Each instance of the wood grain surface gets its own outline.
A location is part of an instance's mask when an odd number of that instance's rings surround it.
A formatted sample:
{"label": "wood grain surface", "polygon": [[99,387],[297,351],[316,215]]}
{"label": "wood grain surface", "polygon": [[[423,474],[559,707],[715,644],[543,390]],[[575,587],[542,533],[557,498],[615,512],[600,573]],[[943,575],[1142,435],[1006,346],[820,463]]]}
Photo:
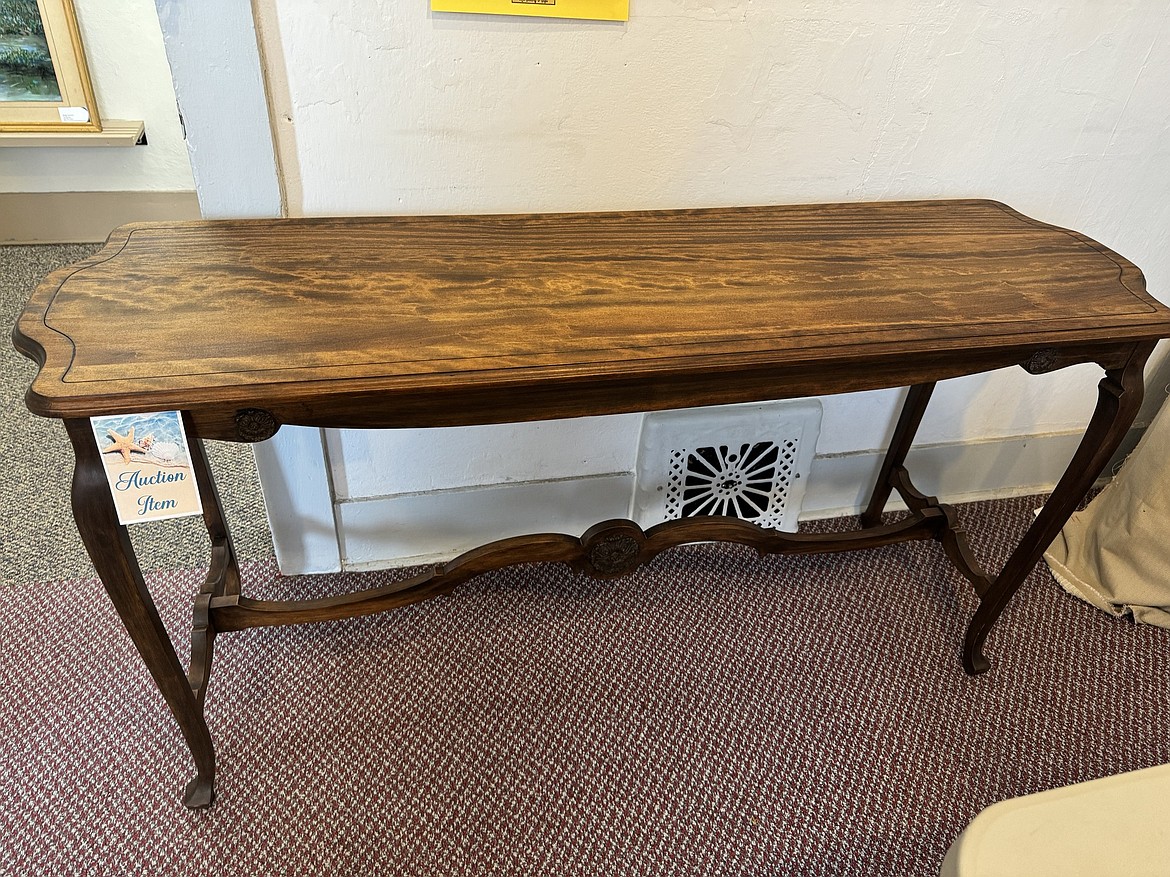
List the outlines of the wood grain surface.
{"label": "wood grain surface", "polygon": [[595,214],[355,218],[135,224],[118,229],[95,257],[50,275],[38,288],[13,332],[17,347],[43,364],[27,398],[34,413],[59,417],[167,409],[190,409],[202,435],[226,434],[234,406],[261,406],[286,423],[427,426],[660,408],[914,383],[1026,361],[1040,350],[1060,364],[1110,357],[1120,344],[1170,335],[1170,312],[1146,294],[1141,273],[1130,262],[1081,235],[1033,221],[995,202],[973,200],[821,205]]}

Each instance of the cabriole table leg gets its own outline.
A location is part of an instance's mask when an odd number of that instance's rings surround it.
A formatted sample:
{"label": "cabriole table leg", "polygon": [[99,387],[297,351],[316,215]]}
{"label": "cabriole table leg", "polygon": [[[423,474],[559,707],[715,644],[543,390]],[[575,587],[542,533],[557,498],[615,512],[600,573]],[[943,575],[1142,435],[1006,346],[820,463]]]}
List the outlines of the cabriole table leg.
{"label": "cabriole table leg", "polygon": [[981,648],[991,628],[1018,588],[1034,567],[1118,448],[1137,414],[1144,394],[1143,373],[1146,360],[1153,348],[1152,342],[1135,345],[1124,367],[1107,370],[1099,385],[1098,403],[1082,440],[1069,465],[1043,508],[990,587],[983,595],[966,633],[963,650],[963,664],[967,673],[974,675],[987,671],[990,665]]}
{"label": "cabriole table leg", "polygon": [[88,553],[119,616],[180,727],[196,765],[197,775],[186,787],[183,803],[192,808],[210,806],[214,793],[215,756],[210,734],[201,709],[145,584],[125,527],[119,523],[105,476],[98,446],[87,419],[70,419],[65,424],[77,457],[72,488],[72,507],[77,526]]}

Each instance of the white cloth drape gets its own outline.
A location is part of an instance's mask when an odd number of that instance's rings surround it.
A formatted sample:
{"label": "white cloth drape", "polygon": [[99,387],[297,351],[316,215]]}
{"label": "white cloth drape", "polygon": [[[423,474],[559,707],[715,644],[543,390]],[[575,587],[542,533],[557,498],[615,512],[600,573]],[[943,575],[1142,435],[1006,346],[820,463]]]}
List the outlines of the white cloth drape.
{"label": "white cloth drape", "polygon": [[1165,404],[1113,481],[1082,511],[1074,514],[1044,556],[1051,570],[1066,591],[1114,615],[1132,614],[1136,621],[1170,628],[1170,404]]}

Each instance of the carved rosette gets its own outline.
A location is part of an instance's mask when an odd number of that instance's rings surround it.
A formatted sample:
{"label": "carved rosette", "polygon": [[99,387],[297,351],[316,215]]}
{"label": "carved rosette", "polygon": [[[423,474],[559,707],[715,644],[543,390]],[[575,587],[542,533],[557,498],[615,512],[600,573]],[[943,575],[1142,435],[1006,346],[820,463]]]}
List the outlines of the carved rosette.
{"label": "carved rosette", "polygon": [[598,572],[605,575],[622,575],[632,570],[635,566],[640,547],[637,541],[626,533],[599,540],[590,546],[587,557],[591,566]]}
{"label": "carved rosette", "polygon": [[1037,375],[1053,371],[1060,366],[1060,354],[1055,348],[1044,348],[1034,352],[1030,358],[1020,365],[1030,374]]}
{"label": "carved rosette", "polygon": [[275,435],[279,428],[280,424],[271,413],[265,410],[256,408],[249,408],[238,411],[235,416],[236,432],[239,440],[251,443],[264,441]]}
{"label": "carved rosette", "polygon": [[640,528],[632,522],[623,521],[603,524],[593,528],[582,537],[582,545],[585,563],[585,571],[594,576],[610,578],[624,575],[636,569],[640,562],[645,537]]}

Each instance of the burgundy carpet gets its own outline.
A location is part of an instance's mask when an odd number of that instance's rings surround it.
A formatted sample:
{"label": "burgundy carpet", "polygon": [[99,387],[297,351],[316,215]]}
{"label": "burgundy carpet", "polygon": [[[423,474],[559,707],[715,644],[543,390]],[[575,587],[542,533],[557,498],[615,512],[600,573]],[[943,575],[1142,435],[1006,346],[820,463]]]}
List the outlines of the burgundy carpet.
{"label": "burgundy carpet", "polygon": [[[631,577],[603,585],[554,566],[524,567],[488,576],[432,602],[364,620],[220,636],[207,711],[220,763],[217,803],[207,812],[188,812],[178,800],[191,768],[180,737],[95,579],[0,592],[2,718],[0,725],[0,871],[6,874],[294,875],[330,874],[674,875],[678,874],[911,875],[935,873],[948,844],[980,809],[1003,798],[1170,761],[1170,632],[1110,618],[1064,594],[1043,568],[1035,572],[988,642],[992,673],[972,680],[959,669],[958,647],[975,599],[933,542],[842,555],[757,560],[751,550],[708,545],[674,551]],[[961,511],[984,558],[997,564],[1029,519],[1034,500],[969,505]],[[366,586],[381,574],[289,581],[257,563],[246,569],[246,592],[268,595]],[[148,577],[167,623],[183,632],[200,573],[174,571]]]}

